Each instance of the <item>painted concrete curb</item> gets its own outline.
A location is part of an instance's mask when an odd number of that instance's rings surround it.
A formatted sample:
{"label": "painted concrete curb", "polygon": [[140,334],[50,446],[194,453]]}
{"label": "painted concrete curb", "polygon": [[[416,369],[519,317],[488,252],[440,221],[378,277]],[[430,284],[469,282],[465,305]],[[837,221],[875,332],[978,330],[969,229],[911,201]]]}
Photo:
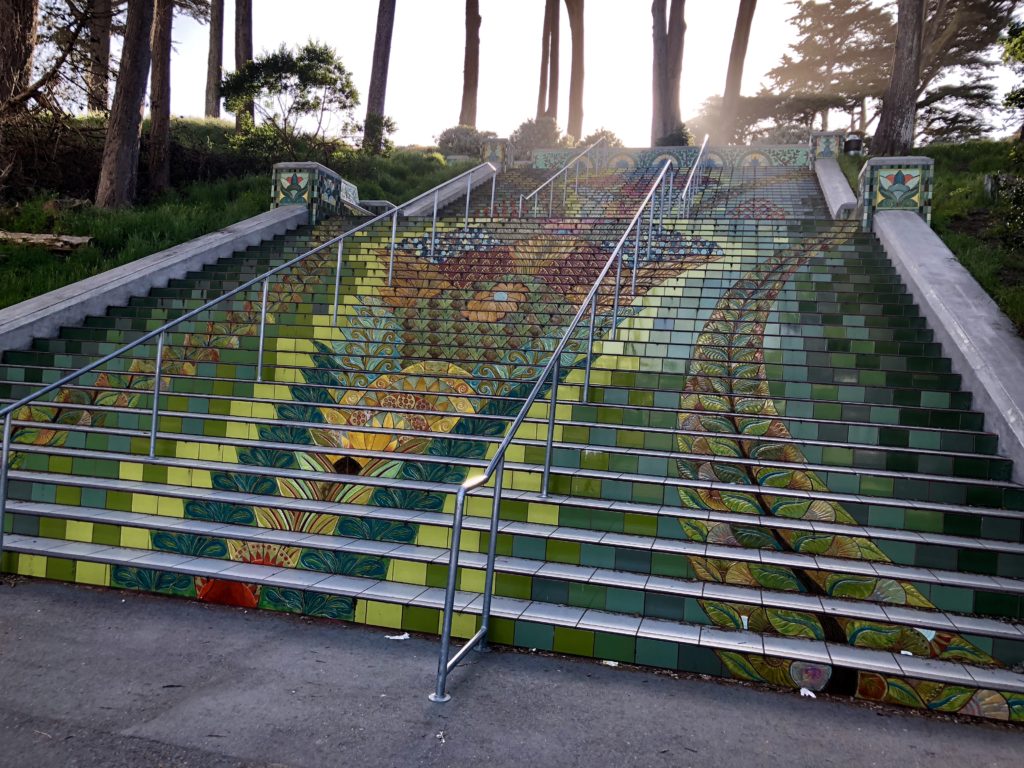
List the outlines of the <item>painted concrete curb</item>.
{"label": "painted concrete curb", "polygon": [[34,339],[56,336],[62,326],[78,326],[87,316],[104,314],[109,307],[124,304],[133,297],[146,295],[152,288],[166,286],[171,279],[184,277],[189,271],[196,270],[238,251],[284,233],[308,222],[308,210],[303,206],[286,206],[263,213],[227,227],[89,278],[0,310],[0,352],[28,348]]}
{"label": "painted concrete curb", "polygon": [[902,278],[912,292],[920,309],[952,363],[954,371],[962,376],[964,388],[972,392],[974,408],[984,413],[987,429],[999,435],[1000,452],[1014,461],[1013,480],[1024,483],[1024,343],[1011,322],[928,225],[917,213],[904,211],[880,211],[875,216],[874,229]]}
{"label": "painted concrete curb", "polygon": [[[458,199],[464,199],[466,194],[466,180],[463,179],[456,183],[450,184],[441,190],[438,196],[438,210]],[[433,196],[428,196],[407,206],[400,207],[399,214],[406,217],[421,216],[432,216],[434,200]],[[485,182],[490,182],[493,172],[488,168],[477,168],[470,176],[470,189],[475,189]]]}
{"label": "painted concrete curb", "polygon": [[835,158],[816,158],[814,169],[826,201],[827,206],[833,219],[843,220],[852,218],[857,206],[857,197]]}

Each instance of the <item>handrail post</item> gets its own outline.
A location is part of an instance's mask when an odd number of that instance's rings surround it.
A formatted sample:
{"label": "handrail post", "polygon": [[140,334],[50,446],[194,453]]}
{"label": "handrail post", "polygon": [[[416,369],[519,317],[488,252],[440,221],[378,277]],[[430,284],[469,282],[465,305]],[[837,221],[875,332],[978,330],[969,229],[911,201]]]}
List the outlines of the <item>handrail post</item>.
{"label": "handrail post", "polygon": [[567,198],[568,171],[568,165],[564,171],[563,182],[563,215],[565,215],[565,209]]}
{"label": "handrail post", "polygon": [[484,635],[475,649],[479,652],[489,651],[487,633],[487,629],[489,628],[496,554],[501,497],[503,485],[504,453],[496,467],[491,522],[490,526],[487,559],[483,597],[481,631]]}
{"label": "handrail post", "polygon": [[669,176],[669,187],[668,191],[669,211],[671,218],[673,207],[674,181],[677,168],[673,164],[672,170]]}
{"label": "handrail post", "polygon": [[548,418],[548,431],[546,440],[545,461],[543,469],[540,498],[548,498],[548,485],[551,467],[554,431],[557,404],[559,373],[559,361],[556,356],[551,373],[551,382],[550,402]]}
{"label": "handrail post", "polygon": [[638,263],[640,239],[640,231],[641,225],[639,219],[636,223],[636,233],[633,263],[631,278],[631,294],[635,299],[636,295],[636,287],[638,267]]}
{"label": "handrail post", "polygon": [[12,424],[13,412],[8,412],[4,418],[2,450],[0,454],[0,558],[2,558],[3,550],[3,523],[6,511],[8,484],[8,466],[10,458],[10,448],[12,436]]}
{"label": "handrail post", "polygon": [[647,247],[646,259],[649,263],[651,259],[652,240],[653,234],[654,204],[654,195],[652,195],[649,202],[649,213]]}
{"label": "handrail post", "polygon": [[522,219],[523,213],[523,207],[524,197],[521,193],[519,197],[518,210],[518,218]]}
{"label": "handrail post", "polygon": [[466,490],[465,486],[460,486],[457,492],[452,531],[452,539],[441,635],[441,647],[435,691],[428,696],[431,701],[442,703],[449,701],[451,697],[445,691],[448,672],[448,662],[450,654],[450,643],[454,606],[460,545]]}
{"label": "handrail post", "polygon": [[553,199],[554,185],[549,185],[549,209],[548,218],[551,218],[553,215]]}
{"label": "handrail post", "polygon": [[342,266],[344,237],[339,242],[338,246],[336,264],[336,275],[334,288],[333,311],[333,317],[332,324],[337,327],[338,308],[340,285],[340,275]]}
{"label": "handrail post", "polygon": [[472,174],[467,176],[466,189],[465,217],[464,224],[464,230],[468,230],[468,223],[470,208]]}
{"label": "handrail post", "polygon": [[585,379],[582,399],[584,403],[589,401],[589,392],[593,351],[595,330],[597,297],[596,292],[591,301],[591,307],[588,331],[588,339],[587,352],[585,362]]}
{"label": "handrail post", "polygon": [[579,168],[580,162],[578,159],[574,166],[575,170],[575,187],[574,191],[578,196],[579,186]]}
{"label": "handrail post", "polygon": [[396,207],[392,220],[388,274],[388,279],[387,284],[389,288],[392,284],[392,280],[396,242],[397,222],[399,208]]}
{"label": "handrail post", "polygon": [[617,331],[619,307],[622,263],[621,253],[616,253],[616,273],[614,293],[612,321],[610,332],[613,337],[617,337]]}
{"label": "handrail post", "polygon": [[262,291],[258,354],[256,374],[256,380],[258,383],[262,382],[262,372],[264,353],[265,330],[267,310],[269,283],[269,277],[263,281]]}
{"label": "handrail post", "polygon": [[149,451],[149,458],[155,457],[156,439],[159,415],[159,401],[161,393],[162,363],[164,347],[165,333],[162,332],[158,337],[155,362],[153,392],[152,400]]}
{"label": "handrail post", "polygon": [[494,217],[495,191],[496,193],[496,179],[497,173],[496,171],[492,173],[492,180],[490,200],[490,218],[493,219]]}
{"label": "handrail post", "polygon": [[435,191],[433,203],[432,228],[430,251],[430,258],[433,260],[435,250],[436,230],[438,203],[438,192]]}

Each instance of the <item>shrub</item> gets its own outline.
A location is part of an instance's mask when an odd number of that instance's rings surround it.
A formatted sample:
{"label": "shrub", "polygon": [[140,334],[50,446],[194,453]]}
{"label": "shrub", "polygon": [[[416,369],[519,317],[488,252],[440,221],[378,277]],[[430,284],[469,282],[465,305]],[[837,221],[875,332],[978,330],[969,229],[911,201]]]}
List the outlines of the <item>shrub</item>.
{"label": "shrub", "polygon": [[692,141],[692,137],[688,129],[684,123],[680,123],[680,125],[673,131],[659,138],[655,142],[655,146],[664,147],[689,146]]}
{"label": "shrub", "polygon": [[526,158],[534,149],[546,149],[562,147],[572,147],[573,143],[570,137],[563,135],[554,118],[545,118],[524,121],[512,134],[510,138],[514,153],[517,158]]}
{"label": "shrub", "polygon": [[583,147],[588,147],[603,138],[604,142],[602,146],[615,148],[624,146],[622,142],[615,133],[610,130],[604,128],[600,128],[587,136],[578,143]]}
{"label": "shrub", "polygon": [[479,157],[486,139],[495,138],[496,134],[490,131],[479,131],[471,126],[458,125],[444,130],[436,139],[440,152],[446,156],[461,155]]}

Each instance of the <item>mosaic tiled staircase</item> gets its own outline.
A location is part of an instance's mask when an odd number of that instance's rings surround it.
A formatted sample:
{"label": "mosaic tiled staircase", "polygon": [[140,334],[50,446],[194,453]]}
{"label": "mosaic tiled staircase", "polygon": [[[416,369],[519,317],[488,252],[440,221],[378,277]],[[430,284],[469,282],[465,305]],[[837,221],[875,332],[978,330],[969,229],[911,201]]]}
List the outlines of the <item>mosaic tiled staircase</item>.
{"label": "mosaic tiled staircase", "polygon": [[[1024,628],[1024,489],[1010,481],[1010,469],[874,237],[827,219],[811,174],[803,170],[725,169],[711,171],[693,220],[665,219],[665,230],[640,243],[635,297],[629,260],[623,267],[623,322],[617,339],[610,338],[611,293],[603,292],[589,403],[582,402],[582,336],[564,357],[549,495],[540,494],[547,405],[535,405],[507,458],[492,625],[494,642],[738,678],[997,719],[1024,720]],[[451,204],[429,260],[430,220],[402,221],[393,287],[386,284],[388,225],[346,242],[339,327],[331,328],[334,252],[308,260],[272,288],[264,384],[254,384],[259,296],[253,293],[170,335],[157,456],[147,459],[153,348],[143,348],[45,404],[18,413],[3,566],[9,572],[345,619],[429,633],[438,632],[455,489],[485,463],[620,235],[651,172],[600,173],[553,219],[473,218],[463,231],[460,202]],[[243,252],[22,352],[8,352],[0,369],[0,395],[8,402],[348,227],[330,222]],[[456,635],[469,637],[479,620],[491,490],[471,495],[458,584]],[[499,200],[515,201],[538,173],[502,178]]]}

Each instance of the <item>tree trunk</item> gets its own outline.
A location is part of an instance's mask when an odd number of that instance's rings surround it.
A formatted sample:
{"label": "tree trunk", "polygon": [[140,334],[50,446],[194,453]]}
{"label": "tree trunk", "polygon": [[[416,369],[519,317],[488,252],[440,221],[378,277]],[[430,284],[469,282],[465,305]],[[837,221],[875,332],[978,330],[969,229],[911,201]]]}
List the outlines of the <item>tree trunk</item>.
{"label": "tree trunk", "polygon": [[36,36],[36,23],[38,8],[38,0],[0,0],[0,17],[3,21],[0,25],[0,106],[4,105],[14,96],[22,91],[29,83]]}
{"label": "tree trunk", "polygon": [[150,91],[150,129],[148,167],[150,193],[156,195],[166,190],[170,185],[170,102],[171,90],[170,71],[174,0],[156,0],[152,40],[152,61]]}
{"label": "tree trunk", "polygon": [[546,0],[543,26],[542,31],[542,51],[536,117],[537,121],[545,116],[547,105],[547,96],[550,49],[550,41],[552,18],[552,4],[550,0]]}
{"label": "tree trunk", "polygon": [[395,15],[396,0],[380,0],[378,8],[377,24],[372,66],[371,80],[369,89],[363,147],[372,154],[380,154],[384,147],[384,134],[385,100],[392,38]]}
{"label": "tree trunk", "polygon": [[872,144],[872,154],[878,156],[896,156],[906,154],[913,146],[917,96],[921,64],[922,34],[924,11],[922,0],[899,0],[897,34],[891,79],[883,101],[881,116]]}
{"label": "tree trunk", "polygon": [[111,112],[108,120],[96,201],[98,207],[115,208],[129,205],[134,197],[136,183],[142,112],[151,57],[150,38],[154,14],[153,0],[130,0],[129,5],[120,66]]}
{"label": "tree trunk", "polygon": [[735,142],[735,125],[738,111],[744,64],[757,0],[741,0],[734,33],[720,119],[715,143],[726,144]]}
{"label": "tree trunk", "polygon": [[[235,71],[241,70],[253,57],[253,31],[252,0],[235,0]],[[236,114],[236,130],[241,130],[244,124],[253,124],[255,114],[253,102],[248,102],[242,111]]]}
{"label": "tree trunk", "polygon": [[545,116],[557,121],[559,90],[559,61],[560,57],[559,46],[560,4],[558,0],[547,0],[552,6],[552,21],[550,31],[549,42],[548,100]]}
{"label": "tree trunk", "polygon": [[567,9],[572,39],[572,58],[570,84],[569,111],[567,133],[578,141],[582,137],[584,77],[585,58],[584,53],[584,0],[565,0]]}
{"label": "tree trunk", "polygon": [[219,118],[221,113],[220,100],[220,86],[222,78],[223,62],[224,4],[224,0],[211,0],[210,7],[210,20],[207,79],[205,97],[205,117],[210,118]]}
{"label": "tree trunk", "polygon": [[86,76],[87,106],[90,111],[105,112],[109,106],[110,51],[111,41],[112,7],[111,0],[90,0],[89,9],[88,71]]}
{"label": "tree trunk", "polygon": [[479,11],[479,0],[466,0],[466,37],[464,61],[464,75],[462,103],[459,121],[459,125],[476,127],[477,102],[479,72],[479,32],[481,24],[481,17]]}
{"label": "tree trunk", "polygon": [[679,100],[684,37],[686,28],[684,17],[685,0],[671,0],[666,21],[666,0],[654,0],[652,4],[653,30],[653,86],[652,143],[678,129],[681,124]]}

